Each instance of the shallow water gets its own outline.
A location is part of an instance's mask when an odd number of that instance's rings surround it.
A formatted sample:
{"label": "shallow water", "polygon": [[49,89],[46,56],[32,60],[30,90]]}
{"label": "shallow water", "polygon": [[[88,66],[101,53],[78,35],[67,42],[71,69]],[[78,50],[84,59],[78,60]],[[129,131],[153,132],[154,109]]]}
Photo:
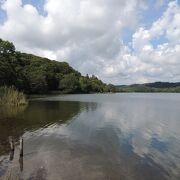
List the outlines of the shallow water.
{"label": "shallow water", "polygon": [[12,109],[5,109],[0,111],[0,178],[4,175],[12,162],[9,159],[10,150],[8,140],[10,135],[15,139],[17,148],[19,138],[23,136],[24,142],[23,170],[19,173],[22,179],[27,179],[74,180],[89,180],[93,179],[122,180],[180,180],[180,94],[162,94],[124,93],[122,94],[103,94],[81,95],[64,95],[47,97],[31,100],[28,107],[20,110]]}

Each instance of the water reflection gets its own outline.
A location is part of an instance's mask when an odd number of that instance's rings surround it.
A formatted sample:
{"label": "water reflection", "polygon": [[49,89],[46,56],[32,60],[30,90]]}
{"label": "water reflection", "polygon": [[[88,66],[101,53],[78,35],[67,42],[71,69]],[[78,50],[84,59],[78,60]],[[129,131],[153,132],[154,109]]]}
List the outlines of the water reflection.
{"label": "water reflection", "polygon": [[24,111],[27,107],[27,105],[22,106],[14,107],[10,106],[6,106],[0,107],[0,121],[3,121],[5,119],[13,118],[15,117],[20,113]]}
{"label": "water reflection", "polygon": [[[153,99],[137,98],[130,103],[126,101],[123,101],[118,104],[118,106],[108,105],[104,106],[101,110],[103,115],[107,122],[103,125],[110,123],[115,127],[121,129],[123,139],[128,140],[128,144],[132,147],[132,151],[148,164],[154,168],[156,163],[159,167],[158,173],[164,171],[163,175],[167,179],[180,179],[180,157],[179,153],[180,149],[180,133],[179,129],[180,125],[179,117],[180,107],[180,101],[177,101],[178,97],[177,97],[176,101],[169,100],[168,98],[160,99],[159,98],[155,99],[153,95]],[[157,177],[154,179],[158,179]]]}
{"label": "water reflection", "polygon": [[[178,180],[180,177],[180,130],[179,132],[180,124],[179,118],[180,106],[180,95],[162,94],[119,94],[114,95],[76,95],[52,97],[31,102],[29,107],[22,113],[16,116],[17,121],[14,126],[19,126],[18,131],[24,137],[24,153],[22,179],[35,179],[39,178],[50,179],[65,179],[69,180],[74,179],[95,179],[99,180],[104,179],[120,180],[118,179],[129,180],[169,180],[167,179]],[[14,133],[11,131],[8,135]]]}
{"label": "water reflection", "polygon": [[[51,125],[59,127],[66,122],[66,125],[72,121],[74,117],[78,115],[82,111],[93,111],[97,108],[95,103],[87,103],[84,105],[78,102],[66,102],[60,101],[62,102],[55,101],[53,102],[31,101],[28,107],[21,109],[12,109],[7,108],[1,109],[0,114],[0,130],[1,134],[0,139],[0,177],[5,173],[5,169],[7,168],[9,163],[8,160],[13,161],[14,157],[14,149],[10,149],[9,137],[15,141],[16,147],[19,143],[19,139],[22,135],[25,136],[28,134],[32,137],[33,133],[37,131],[41,132],[45,129],[50,129]],[[23,171],[23,157],[20,157],[19,162],[20,171]],[[18,153],[15,153],[15,156],[18,156]],[[31,154],[28,151],[27,154]],[[37,172],[41,172],[41,170]],[[40,135],[40,133],[37,134]]]}
{"label": "water reflection", "polygon": [[58,123],[60,124],[72,119],[73,117],[79,113],[82,107],[81,107],[80,103],[75,102],[71,103],[65,102],[45,102],[34,101],[30,102],[28,107],[12,108],[6,108],[0,109],[0,130],[1,134],[0,139],[0,154],[5,153],[9,150],[9,142],[8,140],[9,136],[13,136],[15,139],[16,142],[22,134],[27,131],[33,131],[40,128],[44,128],[49,125],[54,123]]}

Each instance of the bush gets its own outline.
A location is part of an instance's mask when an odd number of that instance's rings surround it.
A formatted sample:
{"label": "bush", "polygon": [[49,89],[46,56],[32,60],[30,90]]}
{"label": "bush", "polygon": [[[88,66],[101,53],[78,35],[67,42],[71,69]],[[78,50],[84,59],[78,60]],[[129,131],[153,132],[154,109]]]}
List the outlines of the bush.
{"label": "bush", "polygon": [[12,87],[2,86],[4,87],[0,87],[0,106],[8,105],[12,106],[16,106],[25,105],[28,103],[26,98],[24,94],[24,93],[18,91],[18,90],[11,86]]}

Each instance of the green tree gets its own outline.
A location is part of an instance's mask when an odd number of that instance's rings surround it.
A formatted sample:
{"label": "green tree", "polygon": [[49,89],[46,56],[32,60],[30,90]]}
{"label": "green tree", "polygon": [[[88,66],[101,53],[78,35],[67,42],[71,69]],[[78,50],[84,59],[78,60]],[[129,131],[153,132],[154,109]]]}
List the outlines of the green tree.
{"label": "green tree", "polygon": [[30,93],[36,93],[40,94],[42,93],[46,93],[48,89],[48,86],[46,81],[46,77],[43,72],[39,71],[34,71],[36,72],[30,72],[28,76],[30,77],[28,77],[29,81]]}
{"label": "green tree", "polygon": [[79,82],[81,90],[81,92],[86,93],[90,92],[91,90],[91,84],[89,80],[89,77],[85,76],[87,77],[81,77],[79,78]]}
{"label": "green tree", "polygon": [[76,74],[72,73],[70,74],[64,75],[63,79],[61,80],[59,85],[59,89],[62,90],[67,93],[75,93],[79,91],[80,90],[79,79],[79,78]]}
{"label": "green tree", "polygon": [[0,40],[0,54],[3,55],[11,54],[15,53],[15,46],[13,45],[14,44],[7,41],[3,41],[1,38]]}

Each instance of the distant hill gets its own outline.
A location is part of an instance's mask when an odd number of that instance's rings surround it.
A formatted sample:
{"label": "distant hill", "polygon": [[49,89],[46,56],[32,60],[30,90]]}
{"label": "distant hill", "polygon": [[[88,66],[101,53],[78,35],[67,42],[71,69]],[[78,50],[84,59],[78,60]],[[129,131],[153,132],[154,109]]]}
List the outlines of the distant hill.
{"label": "distant hill", "polygon": [[139,84],[125,85],[120,85],[116,86],[116,90],[119,92],[178,92],[179,94],[180,90],[180,82],[174,82],[176,83],[168,82],[156,82],[152,83]]}
{"label": "distant hill", "polygon": [[157,88],[169,88],[176,87],[180,86],[180,82],[173,83],[171,82],[155,82],[153,83],[148,83],[144,84],[145,86]]}

